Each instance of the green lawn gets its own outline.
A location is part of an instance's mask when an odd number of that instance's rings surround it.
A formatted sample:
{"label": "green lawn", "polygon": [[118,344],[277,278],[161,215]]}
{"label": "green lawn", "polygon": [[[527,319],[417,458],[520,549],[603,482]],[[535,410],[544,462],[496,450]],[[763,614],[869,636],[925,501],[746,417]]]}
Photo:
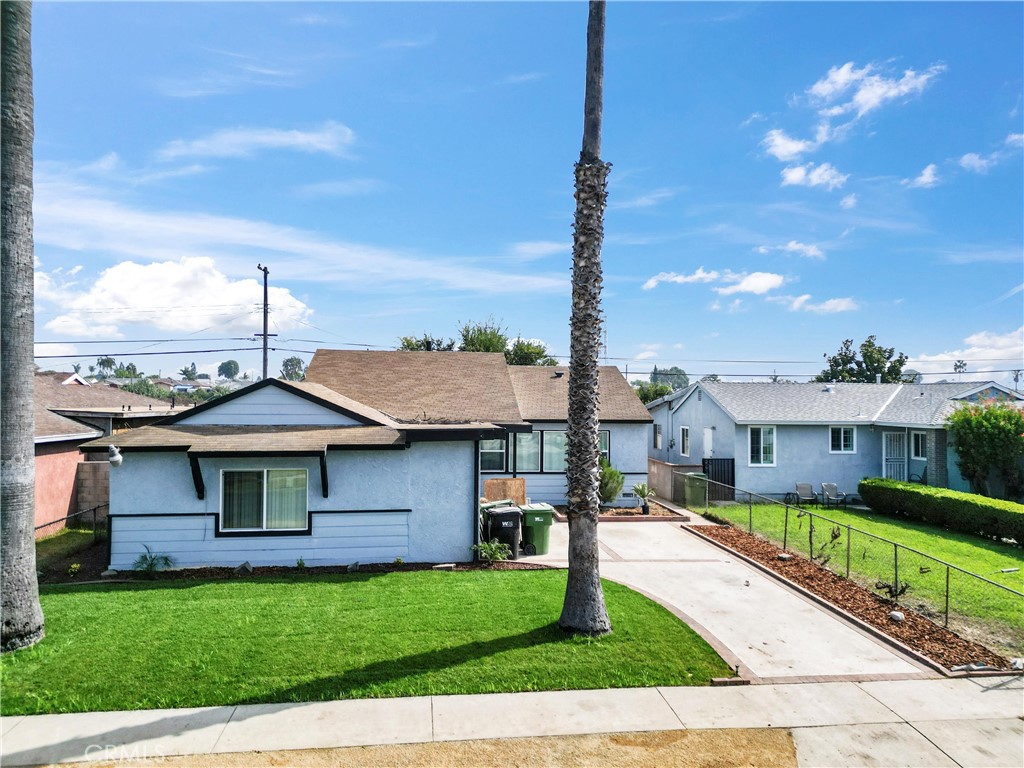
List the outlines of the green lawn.
{"label": "green lawn", "polygon": [[36,553],[37,569],[42,570],[65,557],[87,548],[93,544],[95,539],[93,531],[67,528],[53,535],[36,541]]}
{"label": "green lawn", "polygon": [[706,685],[712,677],[731,675],[730,669],[698,635],[663,608],[619,584],[603,583],[614,632],[601,639],[567,637],[556,627],[567,577],[560,571],[478,571],[449,573],[421,571],[333,576],[302,576],[224,581],[49,587],[42,594],[47,636],[38,646],[0,658],[3,715],[379,697],[668,685]]}
{"label": "green lawn", "polygon": [[[825,550],[829,568],[844,575],[846,570],[847,525],[911,548],[1024,593],[1024,549],[974,536],[942,530],[932,526],[865,511],[810,507],[810,512],[823,515],[840,525],[839,538]],[[997,622],[1013,635],[1010,648],[1024,649],[1024,599],[954,571],[950,571],[950,611],[952,615]],[[910,590],[900,602],[936,613],[944,612],[946,568],[928,559],[901,549],[899,556],[900,581],[910,583]],[[872,587],[877,581],[893,582],[893,546],[853,531],[850,537],[850,577]],[[754,531],[778,543],[782,543],[785,515],[782,505],[763,504],[752,507]],[[790,508],[787,544],[790,550],[808,555],[810,546],[808,517],[798,518],[796,510]],[[711,512],[747,531],[750,513],[746,504],[716,506]],[[816,552],[829,540],[833,525],[816,518],[814,538]],[[1015,568],[1022,570],[1005,574],[1002,570]]]}

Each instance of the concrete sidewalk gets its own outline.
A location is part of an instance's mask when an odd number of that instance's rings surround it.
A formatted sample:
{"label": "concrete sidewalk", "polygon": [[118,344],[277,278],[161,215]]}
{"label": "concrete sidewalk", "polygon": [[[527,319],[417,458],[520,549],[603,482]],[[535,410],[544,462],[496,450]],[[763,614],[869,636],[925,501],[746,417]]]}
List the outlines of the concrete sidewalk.
{"label": "concrete sidewalk", "polygon": [[432,697],[219,707],[215,708],[8,717],[0,719],[0,763],[5,766],[202,754],[603,733],[695,729],[786,728],[792,732],[800,766],[1024,766],[1024,681],[1018,677],[998,678],[821,683],[710,688],[656,688]]}

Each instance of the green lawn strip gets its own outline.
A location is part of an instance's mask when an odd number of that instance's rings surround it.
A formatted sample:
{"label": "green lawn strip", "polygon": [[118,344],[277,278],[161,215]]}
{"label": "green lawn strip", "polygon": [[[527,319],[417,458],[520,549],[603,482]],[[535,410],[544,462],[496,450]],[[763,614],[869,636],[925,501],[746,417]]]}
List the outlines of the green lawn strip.
{"label": "green lawn strip", "polygon": [[[826,548],[829,569],[845,575],[847,530],[846,525],[916,550],[1024,593],[1024,549],[960,533],[945,531],[926,524],[896,519],[870,512],[810,508],[811,513],[822,515],[840,524],[840,536],[834,547]],[[951,613],[997,621],[1018,629],[1024,629],[1024,599],[951,570]],[[912,606],[918,600],[934,613],[944,609],[946,569],[929,559],[901,549],[899,554],[900,580],[912,586],[904,601]],[[850,577],[873,587],[877,581],[893,582],[893,546],[853,531],[851,535]],[[753,505],[754,531],[778,543],[783,541],[784,507],[775,505]],[[806,556],[809,552],[809,517],[799,518],[797,510],[790,508],[787,547]],[[745,504],[716,506],[712,514],[728,520],[744,530],[748,529],[750,512]],[[833,524],[815,517],[814,543],[816,552],[828,541]],[[1000,573],[1002,569],[1022,568],[1015,573]]]}
{"label": "green lawn strip", "polygon": [[38,646],[4,656],[0,662],[3,715],[403,696],[668,685],[706,685],[712,677],[730,675],[730,669],[700,637],[658,604],[618,584],[603,583],[614,632],[600,639],[566,637],[556,626],[565,589],[564,571],[478,571],[455,573],[411,572],[378,575],[316,576],[192,583],[184,582],[46,588],[42,597],[47,636]]}
{"label": "green lawn strip", "polygon": [[92,531],[66,528],[58,533],[36,541],[36,558],[37,568],[41,570],[53,563],[93,545],[95,538]]}

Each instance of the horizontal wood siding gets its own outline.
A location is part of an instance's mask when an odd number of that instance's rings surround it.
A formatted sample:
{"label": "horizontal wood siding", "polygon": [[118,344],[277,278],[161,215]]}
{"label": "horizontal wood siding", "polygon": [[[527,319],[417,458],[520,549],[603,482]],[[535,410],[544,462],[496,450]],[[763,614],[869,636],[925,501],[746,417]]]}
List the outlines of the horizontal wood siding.
{"label": "horizontal wood siding", "polygon": [[179,421],[180,425],[358,425],[357,421],[291,393],[272,387],[265,387],[256,391]]}
{"label": "horizontal wood siding", "polygon": [[307,566],[386,562],[409,557],[409,512],[346,512],[312,514],[312,535],[297,536],[215,537],[215,518],[208,515],[147,515],[114,518],[111,546],[111,568],[127,571],[147,544],[154,553],[169,554],[174,558],[176,567],[237,565],[245,561],[254,566],[278,565],[294,566],[301,557]]}

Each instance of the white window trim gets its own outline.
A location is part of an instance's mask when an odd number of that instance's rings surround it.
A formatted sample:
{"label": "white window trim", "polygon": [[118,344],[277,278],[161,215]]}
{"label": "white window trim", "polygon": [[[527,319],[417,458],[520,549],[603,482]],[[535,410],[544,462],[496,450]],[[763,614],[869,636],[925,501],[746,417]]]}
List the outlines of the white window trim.
{"label": "white window trim", "polygon": [[663,444],[662,426],[659,424],[653,424],[653,450],[662,450]]}
{"label": "white window trim", "polygon": [[[748,425],[748,444],[746,453],[747,457],[748,467],[752,468],[771,467],[777,466],[778,450],[778,431],[776,425]],[[771,463],[755,463],[751,462],[751,438],[752,430],[756,428],[760,430],[771,429],[773,433],[773,459]],[[763,458],[763,443],[761,454]]]}
{"label": "white window trim", "polygon": [[[310,521],[308,469],[303,467],[234,467],[220,469],[219,527],[221,531],[234,533],[238,532],[271,533],[308,530]],[[290,528],[266,528],[267,500],[267,471],[302,471],[306,476],[306,526]],[[263,526],[258,528],[227,528],[224,524],[224,475],[228,472],[263,472],[261,505],[263,518]]]}
{"label": "white window trim", "polygon": [[[829,427],[828,438],[829,453],[835,455],[856,455],[858,448],[857,444],[858,432],[857,427],[852,425],[834,425]],[[832,449],[832,445],[831,434],[833,429],[838,429],[843,430],[848,429],[852,429],[852,450],[848,451],[844,450],[837,451]],[[842,446],[842,435],[840,442]]]}
{"label": "white window trim", "polygon": [[[680,456],[690,456],[690,445],[689,426],[679,426],[680,434],[679,440]],[[685,433],[685,440],[684,437],[684,431]]]}
{"label": "white window trim", "polygon": [[[483,474],[503,474],[508,471],[509,463],[509,442],[507,438],[490,438],[494,440],[502,440],[503,446],[501,450],[493,449],[484,449],[483,444],[487,440],[481,440],[479,449],[480,465],[480,472]],[[502,453],[502,465],[501,469],[483,469],[482,465],[483,463],[482,458],[484,453],[495,454]]]}
{"label": "white window trim", "polygon": [[[912,460],[927,461],[927,432],[915,430],[911,432],[910,447],[910,459]],[[914,450],[914,437],[919,434],[921,437],[922,448],[925,450],[923,455],[915,455]]]}

